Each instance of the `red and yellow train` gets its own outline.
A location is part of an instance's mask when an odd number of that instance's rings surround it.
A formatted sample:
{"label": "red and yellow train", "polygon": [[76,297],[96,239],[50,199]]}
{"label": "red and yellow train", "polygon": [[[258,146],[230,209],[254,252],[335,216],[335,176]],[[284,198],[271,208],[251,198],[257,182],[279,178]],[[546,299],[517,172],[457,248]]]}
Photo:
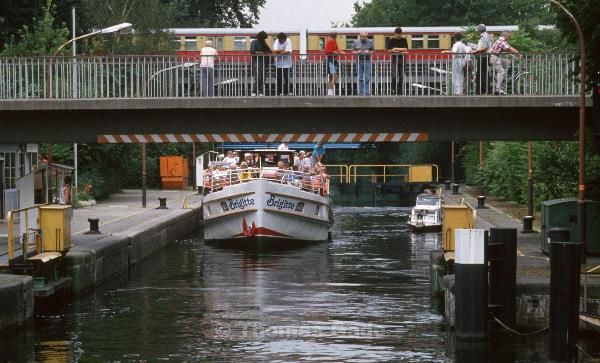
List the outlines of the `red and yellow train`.
{"label": "red and yellow train", "polygon": [[[322,54],[325,42],[330,32],[334,29],[338,34],[337,42],[340,49],[350,50],[354,41],[360,32],[368,32],[369,36],[374,42],[375,54],[384,54],[388,39],[394,36],[394,27],[372,27],[370,28],[341,28],[322,30],[266,30],[269,36],[267,43],[271,46],[279,32],[283,32],[291,39],[294,54]],[[223,55],[247,55],[250,50],[250,43],[261,29],[197,28],[176,28],[170,30],[176,37],[179,47],[177,54],[193,57],[198,55],[207,40],[212,40],[215,48]],[[409,54],[438,54],[443,50],[451,49],[452,43],[452,36],[458,32],[466,31],[467,27],[457,26],[445,26],[441,27],[403,27],[403,34],[409,44]],[[518,31],[518,26],[510,25],[508,26],[488,26],[488,32],[492,34],[498,34],[504,31]]]}

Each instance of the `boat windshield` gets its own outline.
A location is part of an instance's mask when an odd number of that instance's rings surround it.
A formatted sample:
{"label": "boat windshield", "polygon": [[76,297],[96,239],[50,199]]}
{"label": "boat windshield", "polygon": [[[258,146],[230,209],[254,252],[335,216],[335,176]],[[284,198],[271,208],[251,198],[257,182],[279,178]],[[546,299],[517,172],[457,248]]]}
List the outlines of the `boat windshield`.
{"label": "boat windshield", "polygon": [[440,204],[440,198],[437,196],[418,196],[417,199],[417,205],[434,206],[436,206]]}

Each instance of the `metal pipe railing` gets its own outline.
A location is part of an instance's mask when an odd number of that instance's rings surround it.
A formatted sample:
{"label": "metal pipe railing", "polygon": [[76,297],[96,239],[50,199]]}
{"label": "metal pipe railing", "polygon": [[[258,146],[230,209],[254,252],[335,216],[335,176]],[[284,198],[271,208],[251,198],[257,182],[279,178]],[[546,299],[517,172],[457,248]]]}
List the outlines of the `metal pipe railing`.
{"label": "metal pipe railing", "polygon": [[[276,96],[283,95],[308,96],[323,96],[327,94],[327,81],[326,56],[317,54],[299,55],[287,55],[292,61],[290,68],[281,68],[274,56],[222,55],[208,63],[203,57],[179,56],[139,56],[0,58],[0,100],[27,99],[120,98],[219,97],[248,97],[253,95]],[[577,94],[576,59],[574,53],[524,53],[517,57],[503,54],[499,56],[460,54],[407,54],[398,62],[392,62],[391,54],[376,54],[367,60],[348,54],[338,56],[338,79],[334,89],[337,96],[373,95],[386,96],[394,94],[394,81],[398,84],[398,94],[408,96],[458,95],[501,93],[513,95],[556,95],[569,96]]]}

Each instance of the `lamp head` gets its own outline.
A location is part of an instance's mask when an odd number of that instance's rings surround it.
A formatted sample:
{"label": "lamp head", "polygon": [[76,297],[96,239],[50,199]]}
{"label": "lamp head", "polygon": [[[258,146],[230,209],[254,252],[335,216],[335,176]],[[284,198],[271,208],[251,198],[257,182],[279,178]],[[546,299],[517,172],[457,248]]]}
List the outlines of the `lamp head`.
{"label": "lamp head", "polygon": [[102,34],[106,34],[120,32],[127,30],[128,30],[132,27],[132,23],[122,23],[117,25],[116,25],[102,29],[100,32]]}

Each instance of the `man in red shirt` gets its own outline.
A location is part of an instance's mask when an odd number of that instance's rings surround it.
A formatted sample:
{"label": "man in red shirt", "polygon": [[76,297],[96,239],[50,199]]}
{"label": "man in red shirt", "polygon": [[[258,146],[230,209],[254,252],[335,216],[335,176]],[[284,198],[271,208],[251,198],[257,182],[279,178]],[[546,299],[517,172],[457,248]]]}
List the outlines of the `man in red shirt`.
{"label": "man in red shirt", "polygon": [[328,85],[327,96],[335,96],[335,83],[338,78],[338,68],[337,55],[345,53],[339,50],[336,39],[338,34],[334,31],[332,31],[326,42],[324,49],[326,56],[326,63],[328,79]]}

